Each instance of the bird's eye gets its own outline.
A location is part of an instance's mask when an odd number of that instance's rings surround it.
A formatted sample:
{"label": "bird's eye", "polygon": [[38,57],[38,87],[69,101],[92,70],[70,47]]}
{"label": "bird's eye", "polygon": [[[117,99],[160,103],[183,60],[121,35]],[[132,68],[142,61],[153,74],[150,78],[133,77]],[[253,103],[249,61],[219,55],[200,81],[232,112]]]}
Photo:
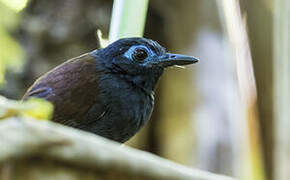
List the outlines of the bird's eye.
{"label": "bird's eye", "polygon": [[147,58],[148,56],[147,51],[145,49],[141,48],[138,48],[134,51],[133,56],[134,60],[141,62]]}

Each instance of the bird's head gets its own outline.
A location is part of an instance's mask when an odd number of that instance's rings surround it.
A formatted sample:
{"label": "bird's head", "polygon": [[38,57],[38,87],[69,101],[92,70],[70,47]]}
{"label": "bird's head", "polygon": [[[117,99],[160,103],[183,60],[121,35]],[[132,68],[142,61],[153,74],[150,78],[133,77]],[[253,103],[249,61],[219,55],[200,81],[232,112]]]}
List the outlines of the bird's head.
{"label": "bird's head", "polygon": [[192,64],[198,62],[198,59],[193,57],[184,55],[178,54],[167,53],[165,48],[160,45],[156,42],[152,40],[144,38],[125,38],[116,41],[107,46],[107,47],[97,51],[97,55],[102,59],[106,67],[111,71],[115,73],[125,75],[125,77],[130,76],[132,80],[139,81],[148,81],[147,83],[141,82],[145,85],[151,83],[154,89],[155,84],[165,68],[176,65],[180,65],[180,66]]}

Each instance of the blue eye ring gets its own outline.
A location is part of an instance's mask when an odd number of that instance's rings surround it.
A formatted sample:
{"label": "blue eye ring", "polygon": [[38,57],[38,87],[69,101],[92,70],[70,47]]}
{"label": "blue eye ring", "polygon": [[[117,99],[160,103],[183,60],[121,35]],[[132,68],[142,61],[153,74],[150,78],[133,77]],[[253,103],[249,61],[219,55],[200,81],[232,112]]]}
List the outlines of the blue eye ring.
{"label": "blue eye ring", "polygon": [[139,62],[143,62],[148,56],[148,53],[146,49],[141,47],[139,47],[135,49],[132,55],[132,57],[135,61]]}
{"label": "blue eye ring", "polygon": [[[147,47],[143,45],[136,45],[131,47],[124,53],[124,57],[126,57],[126,58],[136,62],[142,64],[147,61],[149,57],[153,57],[154,56],[154,52],[150,49]],[[142,58],[138,58],[137,55],[138,52],[139,54],[139,49],[142,49],[142,51],[144,50],[145,52],[142,52]],[[145,59],[145,53],[146,51],[147,56]]]}

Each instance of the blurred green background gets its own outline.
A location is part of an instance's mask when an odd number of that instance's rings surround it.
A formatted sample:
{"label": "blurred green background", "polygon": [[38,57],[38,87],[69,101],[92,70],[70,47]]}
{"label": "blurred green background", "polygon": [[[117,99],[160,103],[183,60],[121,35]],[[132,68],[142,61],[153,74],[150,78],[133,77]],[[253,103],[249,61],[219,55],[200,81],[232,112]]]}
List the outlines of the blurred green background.
{"label": "blurred green background", "polygon": [[[275,47],[280,41],[276,39],[277,34],[273,31],[274,27],[279,28],[280,24],[274,21],[274,12],[280,11],[278,4],[288,1],[277,0],[275,9],[275,0],[240,0],[242,17],[247,25],[249,39],[257,88],[257,110],[257,116],[254,128],[249,127],[246,135],[240,132],[242,128],[240,123],[241,115],[239,92],[232,45],[224,27],[226,22],[223,17],[222,1],[186,0],[151,0],[148,9],[144,36],[156,40],[171,52],[182,53],[195,56],[201,59],[200,63],[185,69],[175,68],[169,69],[161,79],[156,94],[156,105],[151,119],[144,129],[127,144],[143,150],[148,151],[183,164],[217,173],[240,177],[249,177],[249,179],[264,179],[273,180],[279,177],[287,177],[287,171],[281,171],[289,162],[289,145],[281,146],[286,148],[285,152],[280,149],[280,142],[273,138],[281,131],[273,128],[282,126],[278,126],[274,117],[274,103],[279,97],[274,96],[273,90],[277,84],[274,80],[274,53]],[[0,0],[0,80],[2,84],[0,93],[8,98],[20,99],[26,90],[37,77],[66,60],[99,47],[96,32],[98,28],[102,31],[104,37],[108,38],[113,0]],[[248,150],[263,164],[258,166],[246,164],[256,161],[245,161]],[[289,25],[276,32],[290,34]],[[290,5],[286,3],[288,14],[280,13],[285,16],[285,22],[289,21],[289,13]],[[250,141],[247,136],[255,143],[256,147],[244,147],[250,145],[242,141]],[[249,176],[244,174],[249,172],[244,170],[248,167],[252,167],[252,171]],[[289,34],[286,38],[289,46],[289,40]],[[280,80],[278,72],[276,79]],[[286,161],[280,162],[281,158]],[[277,154],[281,153],[277,159]]]}

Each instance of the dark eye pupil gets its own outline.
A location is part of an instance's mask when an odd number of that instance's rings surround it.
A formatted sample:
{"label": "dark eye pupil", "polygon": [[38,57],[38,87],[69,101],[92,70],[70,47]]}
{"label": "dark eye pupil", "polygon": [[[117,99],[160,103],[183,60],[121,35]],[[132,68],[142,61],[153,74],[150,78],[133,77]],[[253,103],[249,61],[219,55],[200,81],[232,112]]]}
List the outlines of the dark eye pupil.
{"label": "dark eye pupil", "polygon": [[147,58],[148,54],[147,54],[146,50],[142,49],[136,49],[133,55],[133,58],[138,61],[142,61]]}

